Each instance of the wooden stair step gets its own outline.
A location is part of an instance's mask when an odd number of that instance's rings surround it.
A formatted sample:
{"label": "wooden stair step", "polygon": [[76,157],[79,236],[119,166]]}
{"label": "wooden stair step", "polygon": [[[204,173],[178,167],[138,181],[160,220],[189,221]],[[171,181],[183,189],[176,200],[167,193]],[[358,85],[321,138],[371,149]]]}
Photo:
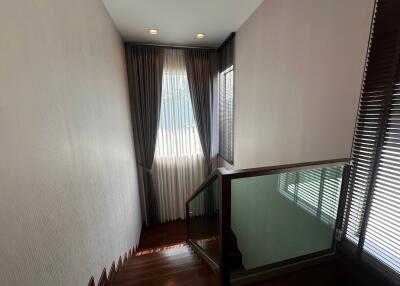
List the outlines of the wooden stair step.
{"label": "wooden stair step", "polygon": [[182,283],[178,285],[182,286],[216,286],[218,285],[216,280],[217,279],[212,276],[208,276],[204,277],[200,277],[192,279]]}
{"label": "wooden stair step", "polygon": [[178,265],[170,265],[168,264],[162,267],[154,268],[140,269],[127,272],[120,272],[121,277],[125,277],[130,279],[134,279],[142,277],[149,277],[165,275],[181,271],[188,268],[200,266],[204,266],[201,262],[197,261],[193,261],[195,262],[190,262]]}
{"label": "wooden stair step", "polygon": [[187,244],[160,250],[152,253],[155,249],[150,249],[143,252],[138,256],[131,257],[118,271],[108,285],[111,286],[185,286],[197,286],[210,285],[208,286],[218,285],[214,276],[208,267],[193,251]]}
{"label": "wooden stair step", "polygon": [[137,267],[144,266],[148,266],[162,262],[167,263],[168,261],[172,261],[189,257],[193,257],[194,253],[181,253],[183,254],[179,254],[171,256],[164,256],[160,254],[161,255],[154,256],[150,258],[145,258],[141,256],[137,257],[133,257],[128,260],[124,266],[139,266]]}
{"label": "wooden stair step", "polygon": [[177,268],[183,265],[184,265],[192,263],[201,263],[201,260],[195,256],[188,256],[186,257],[168,260],[161,260],[150,264],[140,265],[125,265],[120,269],[121,273],[130,271],[133,272],[140,272],[151,271],[155,269],[160,271],[166,268]]}
{"label": "wooden stair step", "polygon": [[200,264],[196,266],[188,267],[164,274],[161,275],[159,274],[146,277],[140,276],[142,277],[133,279],[124,275],[116,275],[115,279],[109,284],[112,286],[129,286],[146,285],[150,286],[157,285],[155,286],[179,285],[178,283],[184,282],[188,280],[193,279],[193,277],[199,277],[208,275],[208,271],[205,266]]}
{"label": "wooden stair step", "polygon": [[[149,259],[153,259],[155,257],[162,256],[166,257],[171,256],[188,253],[193,253],[193,250],[188,246],[186,245],[182,247],[177,247],[165,249],[158,250],[152,249],[147,249],[139,251],[133,258],[139,257],[145,260]],[[139,254],[144,253],[141,255]],[[150,252],[148,253],[145,252]]]}

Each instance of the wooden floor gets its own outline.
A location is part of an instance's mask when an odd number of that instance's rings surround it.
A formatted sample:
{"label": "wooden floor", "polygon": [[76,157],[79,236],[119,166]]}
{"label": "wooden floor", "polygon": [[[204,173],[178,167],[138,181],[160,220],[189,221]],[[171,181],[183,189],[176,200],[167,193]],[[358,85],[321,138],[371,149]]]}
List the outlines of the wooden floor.
{"label": "wooden floor", "polygon": [[134,256],[129,259],[116,274],[112,279],[108,285],[115,286],[208,286],[217,285],[215,276],[208,267],[192,250],[186,243],[186,221],[177,221],[149,228],[143,228],[138,250]]}
{"label": "wooden floor", "polygon": [[125,264],[116,274],[109,284],[112,286],[169,286],[177,285],[184,286],[197,286],[216,285],[215,278],[204,263],[193,252],[187,245],[180,245],[176,247],[166,249],[156,252],[141,254],[139,251],[139,256],[134,256],[128,260]]}
{"label": "wooden floor", "polygon": [[156,226],[150,227],[143,227],[140,239],[139,246],[139,250],[151,248],[171,245],[185,242],[187,237],[187,225],[186,221],[182,220],[177,220],[177,221],[160,224]]}
{"label": "wooden floor", "polygon": [[[114,286],[176,286],[180,285],[189,286],[207,286],[217,285],[216,279],[210,270],[190,248],[185,242],[186,238],[186,221],[177,221],[149,228],[143,228],[138,251],[117,273],[112,280],[109,285]],[[364,278],[362,283],[359,275],[356,275],[351,271],[349,265],[344,264],[339,259],[334,261],[270,279],[267,281],[252,284],[252,286],[332,286],[336,285],[345,286],[351,286],[378,285],[380,284],[366,282]]]}

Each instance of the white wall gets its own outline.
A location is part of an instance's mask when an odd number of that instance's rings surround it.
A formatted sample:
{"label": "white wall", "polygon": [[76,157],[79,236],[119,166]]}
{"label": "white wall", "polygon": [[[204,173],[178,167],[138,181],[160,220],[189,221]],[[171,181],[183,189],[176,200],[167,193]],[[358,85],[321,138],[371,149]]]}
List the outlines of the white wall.
{"label": "white wall", "polygon": [[123,48],[121,39],[101,2],[96,0],[52,0],[30,1],[2,0],[0,12],[0,284],[6,286],[86,285],[92,274],[97,282],[103,267],[109,268],[112,262],[138,242],[141,224],[137,179],[133,146]]}
{"label": "white wall", "polygon": [[360,91],[374,0],[266,0],[237,32],[236,41],[235,109],[234,168],[242,168],[349,157]]}

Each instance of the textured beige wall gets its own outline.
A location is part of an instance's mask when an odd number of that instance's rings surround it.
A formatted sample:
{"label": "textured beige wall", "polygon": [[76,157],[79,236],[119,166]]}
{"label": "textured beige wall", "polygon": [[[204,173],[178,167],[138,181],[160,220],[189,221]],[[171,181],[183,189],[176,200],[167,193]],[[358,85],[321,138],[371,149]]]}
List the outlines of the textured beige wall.
{"label": "textured beige wall", "polygon": [[355,120],[356,116],[373,7],[373,0],[266,0],[238,31],[237,36],[235,88],[235,111],[234,168],[243,168],[348,157],[350,153]]}
{"label": "textured beige wall", "polygon": [[123,47],[121,39],[101,2],[96,0],[40,0],[36,1],[2,0],[0,12],[0,286],[34,285],[41,286],[71,286],[86,285],[92,274],[97,282],[103,267],[109,267],[112,262],[138,242],[141,224],[136,171],[132,140]]}

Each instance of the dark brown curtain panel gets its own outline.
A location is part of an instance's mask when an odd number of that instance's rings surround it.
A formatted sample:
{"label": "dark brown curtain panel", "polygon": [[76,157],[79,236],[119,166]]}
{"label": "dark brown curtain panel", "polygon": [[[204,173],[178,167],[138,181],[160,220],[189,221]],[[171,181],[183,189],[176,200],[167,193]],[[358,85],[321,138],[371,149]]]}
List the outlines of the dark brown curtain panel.
{"label": "dark brown curtain panel", "polygon": [[161,102],[162,86],[163,64],[164,60],[162,48],[150,46],[140,46],[127,44],[125,47],[126,51],[126,56],[128,79],[132,118],[133,126],[135,134],[135,141],[137,145],[140,165],[142,169],[146,208],[147,222],[148,225],[153,225],[159,223],[158,206],[155,195],[154,182],[152,176],[152,168],[155,150]]}
{"label": "dark brown curtain panel", "polygon": [[208,167],[208,172],[211,172],[211,115],[212,93],[213,88],[212,83],[213,69],[212,64],[215,51],[206,49],[185,49],[185,60],[190,93],[194,113],[199,135],[202,148]]}

